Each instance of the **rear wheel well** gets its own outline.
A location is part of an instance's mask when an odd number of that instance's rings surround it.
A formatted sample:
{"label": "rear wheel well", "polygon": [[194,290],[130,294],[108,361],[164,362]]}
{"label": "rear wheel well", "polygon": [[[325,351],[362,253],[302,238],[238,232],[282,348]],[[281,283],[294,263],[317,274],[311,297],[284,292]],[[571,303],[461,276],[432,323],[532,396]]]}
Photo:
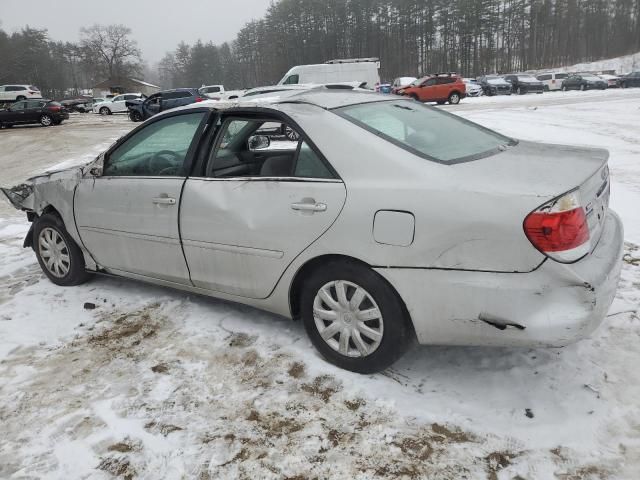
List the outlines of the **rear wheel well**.
{"label": "rear wheel well", "polygon": [[[356,264],[372,270],[372,266],[356,258],[345,255],[330,254],[317,257],[308,261],[296,272],[289,291],[289,301],[292,318],[296,320],[300,318],[300,298],[304,282],[312,273],[330,262],[335,262],[337,261]],[[406,320],[408,321],[410,327],[415,334],[413,323],[405,303],[401,296],[393,286],[385,278],[381,276],[383,280],[390,286],[397,296],[404,311]]]}

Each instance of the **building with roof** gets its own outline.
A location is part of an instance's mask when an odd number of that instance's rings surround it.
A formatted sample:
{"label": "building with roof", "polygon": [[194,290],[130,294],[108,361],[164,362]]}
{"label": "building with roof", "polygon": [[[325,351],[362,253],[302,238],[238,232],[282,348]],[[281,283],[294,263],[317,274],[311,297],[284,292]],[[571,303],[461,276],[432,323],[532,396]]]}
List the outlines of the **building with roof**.
{"label": "building with roof", "polygon": [[105,97],[125,93],[141,93],[147,96],[151,95],[160,91],[160,87],[144,81],[132,78],[123,78],[119,79],[112,79],[106,80],[92,87],[92,97]]}

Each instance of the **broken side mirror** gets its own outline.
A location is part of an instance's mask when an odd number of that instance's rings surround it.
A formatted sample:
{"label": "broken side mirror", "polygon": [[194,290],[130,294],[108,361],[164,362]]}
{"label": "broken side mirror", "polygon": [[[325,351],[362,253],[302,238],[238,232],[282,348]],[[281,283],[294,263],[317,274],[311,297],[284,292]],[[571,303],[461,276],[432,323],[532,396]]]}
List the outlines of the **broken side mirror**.
{"label": "broken side mirror", "polygon": [[89,167],[88,174],[94,177],[99,177],[103,175],[104,155],[105,154],[101,154]]}
{"label": "broken side mirror", "polygon": [[248,143],[248,147],[249,151],[253,151],[265,149],[270,146],[270,140],[268,136],[262,135],[256,135],[249,138]]}

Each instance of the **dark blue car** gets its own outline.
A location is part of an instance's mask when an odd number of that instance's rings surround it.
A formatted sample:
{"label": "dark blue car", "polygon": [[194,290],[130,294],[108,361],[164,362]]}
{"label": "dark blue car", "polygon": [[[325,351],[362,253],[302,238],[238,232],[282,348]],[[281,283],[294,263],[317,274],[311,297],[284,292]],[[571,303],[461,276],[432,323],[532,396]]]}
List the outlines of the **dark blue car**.
{"label": "dark blue car", "polygon": [[177,107],[203,101],[204,99],[195,88],[177,88],[179,89],[168,90],[159,92],[150,96],[145,99],[138,99],[127,101],[126,105],[129,111],[129,117],[132,121],[137,122],[143,121],[153,116],[158,113]]}

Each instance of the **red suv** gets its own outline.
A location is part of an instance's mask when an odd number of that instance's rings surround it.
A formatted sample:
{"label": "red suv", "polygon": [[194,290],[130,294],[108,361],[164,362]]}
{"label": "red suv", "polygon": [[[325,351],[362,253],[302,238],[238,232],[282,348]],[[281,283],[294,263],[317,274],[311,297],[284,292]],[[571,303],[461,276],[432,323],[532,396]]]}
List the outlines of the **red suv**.
{"label": "red suv", "polygon": [[448,101],[451,104],[458,104],[462,98],[466,97],[466,86],[461,77],[452,73],[438,73],[440,74],[429,75],[417,80],[407,87],[399,90],[398,94],[411,97],[422,102],[436,102],[441,105]]}

